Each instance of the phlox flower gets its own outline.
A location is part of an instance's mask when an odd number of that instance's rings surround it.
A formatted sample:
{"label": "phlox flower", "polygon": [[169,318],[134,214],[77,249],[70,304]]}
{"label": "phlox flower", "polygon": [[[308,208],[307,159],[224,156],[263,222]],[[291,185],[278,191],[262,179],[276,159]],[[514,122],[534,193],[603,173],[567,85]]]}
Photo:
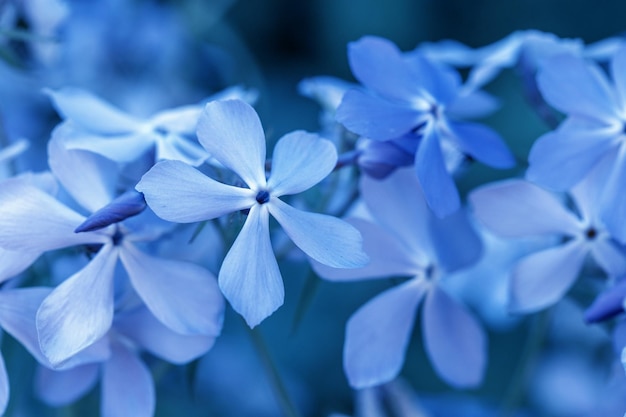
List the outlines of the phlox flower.
{"label": "phlox flower", "polygon": [[161,231],[145,219],[128,220],[95,230],[77,233],[76,229],[89,223],[88,218],[77,211],[95,213],[99,219],[102,214],[99,210],[112,202],[117,191],[116,164],[96,154],[84,151],[64,149],[62,138],[53,135],[48,147],[50,168],[67,193],[75,201],[76,211],[39,188],[24,182],[11,182],[0,188],[0,247],[32,257],[31,253],[43,253],[51,250],[77,246],[94,255],[87,265],[56,287],[41,303],[36,319],[41,349],[53,366],[61,365],[74,355],[98,341],[109,329],[113,320],[115,305],[115,287],[122,293],[129,285],[115,285],[117,264],[122,263],[132,288],[157,318],[173,330],[182,334],[217,335],[221,330],[224,302],[212,274],[203,268],[190,263],[159,258],[143,251],[142,245],[157,238]]}
{"label": "phlox flower", "polygon": [[496,77],[503,69],[516,67],[528,72],[533,77],[539,67],[543,65],[545,59],[559,54],[568,53],[591,59],[601,60],[605,59],[617,50],[624,41],[619,38],[608,38],[586,46],[581,39],[565,38],[560,38],[554,34],[535,30],[524,30],[514,32],[504,38],[486,46],[474,49],[455,41],[447,40],[431,43],[425,43],[416,48],[419,52],[436,61],[459,67],[471,67],[467,81],[462,88],[467,91],[475,90],[482,87]]}
{"label": "phlox flower", "polygon": [[469,198],[477,218],[488,228],[499,236],[511,238],[538,236],[555,236],[554,244],[523,257],[513,267],[510,277],[509,310],[517,312],[532,312],[548,307],[561,299],[576,281],[589,254],[609,277],[616,278],[626,273],[626,251],[613,237],[600,218],[600,189],[604,176],[600,174],[602,170],[596,170],[591,176],[572,189],[570,193],[574,207],[569,207],[551,193],[527,181],[515,179],[485,185],[473,191]]}
{"label": "phlox flower", "polygon": [[[74,149],[82,149],[97,153],[119,162],[132,162],[148,151],[154,149],[156,162],[163,159],[174,159],[183,161],[196,166],[204,162],[209,156],[203,148],[193,139],[198,119],[203,107],[202,103],[164,110],[144,119],[128,114],[84,90],[67,87],[59,90],[46,90],[66,125],[62,132],[67,139],[67,147]],[[257,93],[233,86],[215,95],[210,99],[225,98],[238,98],[254,101]]]}
{"label": "phlox flower", "polygon": [[476,92],[461,95],[461,80],[458,73],[440,64],[431,61],[418,53],[404,54],[391,42],[381,38],[365,37],[349,45],[349,62],[354,75],[364,88],[351,90],[346,93],[337,111],[337,118],[347,129],[367,138],[382,141],[394,140],[409,134],[416,143],[414,155],[414,165],[426,200],[437,216],[444,217],[460,208],[460,198],[456,186],[446,165],[444,153],[448,147],[495,168],[511,168],[515,163],[514,158],[497,132],[484,125],[460,120],[484,115],[493,110],[493,105],[485,103],[484,96]]}
{"label": "phlox flower", "polygon": [[209,178],[192,167],[180,161],[163,161],[156,164],[137,184],[136,189],[144,193],[147,203],[157,215],[166,220],[183,223],[203,221],[241,210],[249,210],[242,229],[223,261],[218,278],[220,288],[235,310],[241,314],[250,326],[255,326],[271,314],[283,303],[284,291],[281,275],[271,246],[269,228],[269,214],[273,216],[293,242],[309,256],[319,262],[339,268],[352,268],[364,265],[368,260],[361,248],[361,236],[351,225],[331,216],[301,211],[293,208],[278,197],[304,192],[325,178],[334,168],[338,156],[332,143],[313,134],[298,131],[287,134],[277,142],[271,163],[271,175],[266,180],[265,167],[266,151],[264,134],[260,120],[252,107],[240,100],[208,102],[198,124],[198,138],[201,144],[215,159],[238,175],[249,188],[228,185]]}
{"label": "phlox flower", "polygon": [[596,64],[574,55],[566,54],[555,56],[548,60],[538,73],[538,86],[545,100],[556,109],[566,114],[567,118],[556,130],[545,134],[536,141],[529,154],[529,165],[526,178],[540,185],[556,191],[566,191],[581,181],[596,165],[603,164],[611,166],[611,172],[605,184],[598,184],[604,191],[601,214],[602,220],[613,236],[626,243],[626,228],[622,219],[626,213],[626,197],[623,191],[623,185],[626,181],[626,138],[624,134],[626,121],[626,48],[621,48],[612,56],[609,66],[612,79]]}
{"label": "phlox flower", "polygon": [[158,321],[145,307],[132,310],[120,312],[116,318],[111,328],[103,338],[102,343],[106,344],[110,352],[108,356],[95,361],[59,371],[42,366],[38,368],[35,380],[35,389],[37,396],[49,405],[58,407],[72,403],[87,393],[100,379],[101,399],[101,416],[110,417],[127,415],[137,417],[153,417],[156,406],[156,398],[155,385],[150,370],[141,358],[141,352],[149,352],[157,357],[177,365],[184,364],[206,353],[214,344],[215,336],[198,335],[194,336],[177,334]]}
{"label": "phlox flower", "polygon": [[341,270],[314,264],[315,271],[324,278],[334,281],[351,281],[376,278],[405,277],[410,279],[383,292],[368,302],[352,315],[347,324],[343,355],[345,372],[353,388],[364,388],[388,382],[397,376],[402,367],[420,304],[423,343],[427,354],[437,374],[448,383],[456,387],[473,387],[481,382],[486,364],[486,337],[481,326],[467,308],[446,289],[446,281],[450,274],[473,264],[481,254],[482,246],[463,209],[443,219],[434,215],[426,203],[416,178],[410,170],[402,169],[379,181],[363,176],[361,182],[361,194],[371,216],[370,220],[355,218],[348,219],[363,234],[364,246],[372,261],[364,268]]}

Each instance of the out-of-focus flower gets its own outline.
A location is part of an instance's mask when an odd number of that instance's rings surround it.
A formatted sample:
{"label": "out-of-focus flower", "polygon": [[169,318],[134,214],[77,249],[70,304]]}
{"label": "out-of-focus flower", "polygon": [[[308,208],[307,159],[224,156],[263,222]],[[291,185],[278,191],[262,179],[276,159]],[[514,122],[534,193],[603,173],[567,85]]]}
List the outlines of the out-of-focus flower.
{"label": "out-of-focus flower", "polygon": [[618,277],[626,273],[626,252],[606,228],[600,218],[601,185],[605,177],[599,169],[594,174],[571,190],[570,194],[575,205],[571,210],[549,192],[531,183],[521,180],[509,180],[480,187],[471,193],[469,198],[477,218],[496,234],[505,237],[556,236],[562,238],[558,244],[522,258],[514,267],[511,274],[510,309],[517,312],[532,312],[542,309],[559,301],[576,281],[586,259],[589,254],[609,277]]}
{"label": "out-of-focus flower", "polygon": [[448,274],[473,264],[481,254],[481,243],[463,210],[443,219],[437,218],[428,208],[416,178],[410,171],[400,170],[380,182],[364,176],[361,183],[361,194],[374,221],[348,219],[361,232],[364,239],[364,247],[372,260],[364,268],[341,270],[314,264],[315,269],[322,277],[334,281],[346,281],[391,277],[410,277],[410,279],[380,294],[358,310],[348,321],[344,349],[344,367],[350,384],[356,388],[364,388],[387,382],[396,377],[401,370],[419,305],[423,300],[422,317],[422,334],[426,351],[438,375],[448,383],[457,387],[473,387],[481,382],[486,363],[486,337],[480,325],[464,306],[448,294],[445,285]]}

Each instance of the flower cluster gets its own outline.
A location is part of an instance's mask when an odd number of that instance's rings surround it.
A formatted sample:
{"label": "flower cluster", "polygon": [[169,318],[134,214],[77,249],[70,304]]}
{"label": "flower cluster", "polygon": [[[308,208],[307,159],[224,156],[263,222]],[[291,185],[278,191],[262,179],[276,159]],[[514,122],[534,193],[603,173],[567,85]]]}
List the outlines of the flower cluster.
{"label": "flower cluster", "polygon": [[[602,354],[602,377],[612,371],[610,382],[589,370],[589,386],[578,388],[593,399],[576,405],[577,416],[622,415],[626,408],[626,323],[623,319],[626,302],[626,131],[626,44],[616,37],[594,45],[535,31],[517,32],[497,43],[476,49],[451,41],[418,45],[413,51],[403,51],[390,40],[369,35],[348,44],[348,60],[355,82],[325,76],[302,80],[299,91],[323,108],[318,132],[295,130],[275,138],[256,109],[258,90],[227,82],[219,88],[199,88],[197,80],[179,83],[177,98],[149,91],[172,72],[165,63],[145,78],[128,79],[147,67],[140,53],[116,37],[108,47],[124,51],[131,70],[106,69],[107,76],[94,80],[76,75],[79,68],[98,68],[102,58],[96,50],[78,61],[80,22],[92,13],[51,0],[45,16],[27,1],[0,7],[0,23],[19,35],[15,42],[0,43],[0,50],[28,66],[0,61],[0,92],[20,105],[1,104],[3,149],[0,153],[0,327],[20,345],[37,368],[24,384],[33,384],[38,401],[51,407],[78,407],[97,384],[101,416],[158,416],[162,396],[180,384],[218,404],[221,397],[236,398],[245,381],[259,379],[248,369],[245,338],[249,335],[269,373],[278,401],[245,397],[230,415],[240,415],[247,401],[255,416],[275,415],[278,403],[285,415],[329,415],[334,411],[372,417],[416,415],[498,415],[498,402],[483,387],[489,380],[513,390],[499,410],[507,416],[515,409],[530,415],[571,415],[541,396],[562,395],[554,386],[563,377],[540,344],[559,346],[546,329],[562,314],[588,325],[575,336]],[[491,83],[515,67],[530,108],[547,124],[527,155],[487,121],[501,106]],[[291,369],[315,368],[334,377],[327,388],[356,389],[354,409],[319,406],[320,389],[300,379],[286,387],[261,331],[280,341],[306,334],[306,360]],[[501,332],[524,330],[533,327],[517,376],[499,376],[492,363],[512,362]],[[10,395],[14,367],[0,356],[0,414],[47,413],[41,404],[33,411]],[[415,392],[425,380],[453,393],[473,388],[478,394],[470,401],[449,394],[435,399]],[[155,12],[154,23],[180,42],[186,41],[173,22]],[[23,58],[14,44],[29,35],[36,46]],[[134,39],[145,53],[157,47],[146,37]],[[476,181],[471,173],[484,168],[494,175]],[[325,354],[338,356],[331,367],[319,366]],[[26,123],[30,106],[43,116]],[[61,37],[44,48],[38,37]],[[346,381],[333,372],[341,360]],[[93,33],[111,30],[94,24]],[[170,59],[178,53],[163,46]],[[339,349],[326,348],[337,338]],[[20,33],[23,20],[30,32]],[[328,330],[333,323],[341,334]]]}

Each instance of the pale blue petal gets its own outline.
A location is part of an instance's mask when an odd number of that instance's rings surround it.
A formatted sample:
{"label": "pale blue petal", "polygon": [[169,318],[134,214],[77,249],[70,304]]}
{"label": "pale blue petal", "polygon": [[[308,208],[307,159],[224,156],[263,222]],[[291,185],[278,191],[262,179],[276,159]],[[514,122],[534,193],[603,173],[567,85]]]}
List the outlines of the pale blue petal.
{"label": "pale blue petal", "polygon": [[345,371],[351,387],[359,389],[374,386],[391,380],[398,375],[403,365],[406,351],[414,324],[418,305],[423,297],[427,287],[424,281],[418,279],[414,279],[380,294],[356,311],[347,322],[345,343],[343,353]]}
{"label": "pale blue petal", "polygon": [[43,366],[39,366],[35,375],[35,391],[38,398],[48,405],[54,407],[58,407],[70,404],[79,399],[92,389],[97,383],[100,372],[100,364],[88,364],[62,371],[58,371],[49,369]]}
{"label": "pale blue petal", "polygon": [[114,303],[113,296],[113,283],[114,271],[118,257],[117,248],[106,244],[88,264],[88,265],[58,286],[43,302],[37,313],[36,321],[39,334],[41,348],[44,354],[54,366],[59,365],[83,349],[91,345],[106,334],[110,328],[112,323]]}
{"label": "pale blue petal", "polygon": [[94,212],[106,205],[114,198],[118,175],[118,167],[116,163],[99,155],[87,151],[66,149],[62,138],[54,133],[48,144],[48,162],[52,172],[67,191],[79,204],[90,212]]}
{"label": "pale blue petal", "polygon": [[466,94],[457,96],[453,102],[446,106],[446,114],[451,118],[455,120],[472,119],[487,116],[494,112],[500,107],[500,103],[498,99],[490,94],[480,90],[472,91]]}
{"label": "pale blue petal", "polygon": [[89,243],[105,243],[109,240],[107,236],[98,232],[74,233],[74,229],[86,219],[65,206],[45,192],[34,186],[26,185],[22,182],[9,180],[2,183],[0,190],[0,246],[10,250],[27,252],[26,256],[30,257],[32,253],[37,252],[42,253],[49,250]]}
{"label": "pale blue petal", "polygon": [[101,417],[118,417],[122,416],[143,417],[150,417],[154,415],[156,399],[154,384],[150,371],[135,353],[121,343],[117,343],[112,346],[113,353],[109,361],[103,363],[102,374]]}
{"label": "pale blue petal", "polygon": [[199,118],[202,112],[204,106],[200,103],[195,105],[188,105],[166,110],[159,112],[151,117],[150,122],[156,129],[162,129],[179,134],[186,134],[191,135],[195,134]]}
{"label": "pale blue petal", "polygon": [[256,194],[253,190],[227,185],[213,180],[194,168],[180,161],[161,161],[147,172],[136,186],[136,190],[143,192],[147,203],[158,216],[169,221],[185,223],[207,220],[249,207],[256,203],[254,198]]}
{"label": "pale blue petal", "polygon": [[593,118],[599,121],[609,121],[619,117],[615,95],[605,76],[597,65],[589,63],[580,57],[562,54],[548,58],[540,68],[537,77],[538,86],[545,100],[559,110],[567,114]]}
{"label": "pale blue petal", "polygon": [[296,245],[309,256],[319,262],[335,268],[355,268],[365,266],[369,260],[362,248],[362,237],[358,230],[343,220],[328,215],[322,214],[305,212],[294,208],[276,198],[272,198],[267,204],[270,212],[280,224],[285,232]]}
{"label": "pale blue petal", "polygon": [[269,214],[266,205],[253,205],[250,210],[243,227],[224,260],[219,273],[218,282],[223,293],[235,311],[242,315],[250,327],[254,327],[270,315],[284,303],[284,289],[280,272],[271,245],[269,233]]}
{"label": "pale blue petal", "polygon": [[4,415],[9,401],[10,392],[10,388],[8,376],[4,359],[2,355],[0,355],[0,415]]}
{"label": "pale blue petal", "polygon": [[406,247],[408,251],[412,253],[416,264],[425,262],[430,251],[430,238],[428,226],[432,214],[423,196],[422,189],[416,176],[414,168],[399,169],[383,181],[362,176],[360,180],[360,187],[361,195],[376,223],[381,225],[387,231],[395,235],[402,245]]}
{"label": "pale blue petal", "polygon": [[56,109],[64,119],[70,119],[87,130],[103,134],[111,134],[124,133],[141,128],[141,122],[133,117],[112,106],[99,98],[84,90],[76,88],[65,88],[55,91],[48,89],[45,91],[51,98]]}
{"label": "pale blue petal", "polygon": [[605,239],[599,238],[592,242],[591,253],[597,264],[610,276],[616,278],[621,277],[626,274],[626,251],[624,247],[619,245],[611,239]]}
{"label": "pale blue petal", "polygon": [[485,333],[479,323],[469,311],[435,285],[425,298],[422,314],[423,338],[425,348],[433,366],[439,376],[450,385],[459,388],[467,388],[474,387],[480,384],[483,378],[487,359],[487,342]]}
{"label": "pale blue petal", "polygon": [[619,147],[612,171],[607,182],[604,186],[604,197],[601,201],[600,216],[611,235],[622,243],[626,243],[626,224],[624,221],[626,214],[626,194],[624,191],[624,184],[626,184],[626,145],[622,142]]}
{"label": "pale blue petal", "polygon": [[551,193],[527,181],[512,179],[485,185],[473,190],[468,197],[477,218],[493,232],[497,235],[505,237],[515,237],[536,236],[550,234],[561,234],[573,236],[578,234],[582,226],[576,216],[565,208],[563,204]]}
{"label": "pale blue petal", "polygon": [[[455,70],[441,63],[428,60],[418,52],[414,52],[411,54],[405,54],[404,56],[414,75],[414,83],[417,88],[422,90],[421,97],[428,97],[428,101],[446,105],[452,101],[457,96],[461,82],[460,74]],[[424,91],[427,91],[426,95]]]}
{"label": "pale blue petal", "polygon": [[453,133],[450,137],[459,147],[461,151],[471,156],[477,160],[489,166],[500,169],[507,169],[515,166],[515,158],[503,140],[497,132],[487,126],[476,123],[454,123],[450,122],[449,127]]}
{"label": "pale blue petal", "polygon": [[377,140],[387,140],[396,138],[411,131],[420,125],[425,119],[425,114],[406,105],[396,104],[355,89],[346,92],[340,105],[337,110],[336,115],[337,120],[349,130],[363,136]]}
{"label": "pale blue petal", "polygon": [[348,46],[348,57],[351,69],[356,79],[366,86],[382,96],[409,102],[413,96],[421,96],[422,85],[416,75],[412,73],[400,50],[390,40],[372,36],[366,36],[355,42],[351,42]]}
{"label": "pale blue petal", "polygon": [[424,135],[416,153],[415,164],[418,178],[423,190],[424,196],[428,204],[436,215],[441,218],[446,216],[454,212],[460,208],[460,197],[455,184],[450,174],[446,169],[444,160],[438,137],[433,131]]}
{"label": "pale blue petal", "polygon": [[431,256],[436,257],[437,266],[448,272],[450,272],[465,268],[477,262],[483,253],[483,248],[482,241],[470,221],[466,211],[462,209],[442,219],[435,218],[431,216],[428,229],[430,236],[429,243],[432,248],[433,253]]}
{"label": "pale blue petal", "polygon": [[266,144],[263,128],[256,111],[248,104],[239,100],[213,101],[207,104],[199,120],[197,133],[200,143],[213,157],[225,166],[235,172],[251,188],[258,187],[262,188],[266,185],[265,172]]}
{"label": "pale blue petal", "polygon": [[589,249],[581,240],[573,240],[564,245],[534,253],[522,259],[517,263],[512,272],[509,308],[512,312],[527,313],[532,313],[547,307],[559,301],[566,293],[576,280]]}
{"label": "pale blue petal", "polygon": [[599,160],[587,175],[572,188],[568,191],[573,201],[581,219],[587,223],[594,223],[596,227],[602,211],[603,207],[602,199],[605,192],[608,179],[614,168],[617,155],[609,152],[603,158]]}
{"label": "pale blue petal", "polygon": [[138,133],[134,132],[114,135],[102,136],[90,132],[78,126],[71,121],[64,122],[55,129],[55,136],[62,137],[65,147],[73,150],[78,149],[95,153],[117,162],[125,163],[134,161],[154,146],[154,135]]}
{"label": "pale blue petal", "polygon": [[282,195],[287,195],[299,193],[312,187],[328,176],[335,166],[337,161],[337,152],[332,142],[321,138],[317,135],[301,131],[296,131],[283,136],[277,143],[273,152],[271,173],[267,186],[273,196],[278,197]]}
{"label": "pale blue petal", "polygon": [[126,241],[120,250],[120,259],[125,267],[134,288],[150,310],[162,323],[178,333],[189,335],[195,335],[216,336],[220,334],[223,320],[224,308],[224,302],[215,278],[209,271],[197,265],[187,262],[168,260],[148,255],[140,251],[133,245]]}
{"label": "pale blue petal", "polygon": [[553,189],[564,191],[569,189],[580,181],[588,173],[601,158],[615,146],[613,140],[617,135],[611,129],[603,128],[599,126],[594,129],[578,129],[574,127],[547,133],[542,136],[534,143],[529,155],[529,167],[526,173],[526,179]]}
{"label": "pale blue petal", "polygon": [[35,287],[29,288],[6,290],[0,292],[0,327],[10,334],[27,349],[32,356],[39,362],[46,365],[48,362],[43,355],[40,348],[35,319],[37,311],[42,302],[51,292],[51,288]]}
{"label": "pale blue petal", "polygon": [[40,256],[41,252],[13,251],[0,248],[0,283],[19,274],[25,270]]}
{"label": "pale blue petal", "polygon": [[404,276],[411,277],[420,274],[426,265],[419,262],[421,258],[413,253],[407,245],[383,228],[373,223],[360,219],[353,218],[345,220],[358,229],[363,238],[363,249],[370,259],[369,263],[361,268],[332,268],[317,262],[312,262],[314,270],[323,278],[333,281],[349,281],[389,277]]}
{"label": "pale blue petal", "polygon": [[135,342],[144,349],[169,362],[176,364],[183,364],[197,358],[207,352],[213,345],[218,334],[205,336],[187,336],[174,332],[159,321],[146,308],[141,308],[120,317],[114,324],[116,330]]}
{"label": "pale blue petal", "polygon": [[616,94],[619,99],[620,107],[623,113],[626,113],[626,47],[622,47],[614,53],[610,63],[611,73],[616,89]]}
{"label": "pale blue petal", "polygon": [[160,135],[156,137],[156,154],[155,158],[157,161],[169,159],[170,160],[178,160],[189,164],[193,166],[199,166],[210,157],[206,150],[198,143],[181,136],[174,134],[169,134],[164,136]]}

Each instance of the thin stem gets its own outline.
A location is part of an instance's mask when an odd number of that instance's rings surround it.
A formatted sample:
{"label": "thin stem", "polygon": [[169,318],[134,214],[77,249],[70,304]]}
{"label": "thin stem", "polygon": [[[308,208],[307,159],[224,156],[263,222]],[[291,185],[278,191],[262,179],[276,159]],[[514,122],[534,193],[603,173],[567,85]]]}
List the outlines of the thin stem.
{"label": "thin stem", "polygon": [[250,329],[245,323],[244,326],[248,330],[257,352],[258,353],[269,378],[276,395],[281,409],[286,417],[302,417],[295,406],[289,395],[285,385],[273,361],[266,344],[258,328],[256,329]]}
{"label": "thin stem", "polygon": [[532,327],[515,372],[512,378],[501,406],[500,417],[511,417],[515,415],[516,410],[522,401],[524,396],[530,374],[536,365],[548,328],[550,314],[548,309],[534,316]]}

